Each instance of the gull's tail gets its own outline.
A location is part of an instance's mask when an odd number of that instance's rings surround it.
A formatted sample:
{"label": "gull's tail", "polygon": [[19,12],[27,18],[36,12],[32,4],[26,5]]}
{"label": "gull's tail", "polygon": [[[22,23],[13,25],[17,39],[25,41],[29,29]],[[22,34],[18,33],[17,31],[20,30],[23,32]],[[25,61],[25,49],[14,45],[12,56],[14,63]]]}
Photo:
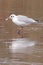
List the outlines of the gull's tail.
{"label": "gull's tail", "polygon": [[43,26],[43,22],[38,20],[34,20],[37,22],[35,23],[41,26]]}

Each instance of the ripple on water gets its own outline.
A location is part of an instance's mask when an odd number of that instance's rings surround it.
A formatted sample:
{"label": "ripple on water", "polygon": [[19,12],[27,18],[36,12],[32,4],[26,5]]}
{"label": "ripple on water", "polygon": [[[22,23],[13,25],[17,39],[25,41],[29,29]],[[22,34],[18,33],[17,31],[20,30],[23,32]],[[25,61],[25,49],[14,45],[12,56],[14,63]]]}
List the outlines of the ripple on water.
{"label": "ripple on water", "polygon": [[[43,65],[42,61],[43,63],[43,57],[42,59],[43,55],[42,56],[43,52],[43,47],[41,46],[43,43],[39,43],[36,41],[25,38],[19,38],[15,39],[3,40],[3,45],[6,44],[6,47],[3,48],[7,48],[6,51],[8,48],[8,53],[9,51],[7,58],[0,58],[0,64],[3,65]],[[2,41],[2,40],[1,39],[1,41]],[[7,47],[7,45],[8,45],[8,46]],[[40,61],[40,59],[41,59],[41,60]]]}

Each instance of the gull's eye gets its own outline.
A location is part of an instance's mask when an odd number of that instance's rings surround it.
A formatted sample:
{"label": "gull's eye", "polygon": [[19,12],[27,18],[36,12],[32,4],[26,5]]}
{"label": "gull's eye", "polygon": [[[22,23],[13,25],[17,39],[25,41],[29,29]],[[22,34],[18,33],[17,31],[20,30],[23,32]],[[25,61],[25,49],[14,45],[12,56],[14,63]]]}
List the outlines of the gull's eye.
{"label": "gull's eye", "polygon": [[11,15],[11,17],[12,17],[12,16]]}
{"label": "gull's eye", "polygon": [[13,17],[14,17],[14,16],[13,15]]}

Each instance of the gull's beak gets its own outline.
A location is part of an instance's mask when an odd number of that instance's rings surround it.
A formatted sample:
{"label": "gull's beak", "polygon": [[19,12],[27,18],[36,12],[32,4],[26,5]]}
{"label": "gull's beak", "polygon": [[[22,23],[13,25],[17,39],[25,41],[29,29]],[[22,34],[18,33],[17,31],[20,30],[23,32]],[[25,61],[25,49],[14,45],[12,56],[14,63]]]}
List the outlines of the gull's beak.
{"label": "gull's beak", "polygon": [[10,18],[6,18],[5,21],[6,21]]}
{"label": "gull's beak", "polygon": [[4,20],[6,21],[11,18],[9,17]]}
{"label": "gull's beak", "polygon": [[7,21],[8,19],[9,18],[4,19]]}

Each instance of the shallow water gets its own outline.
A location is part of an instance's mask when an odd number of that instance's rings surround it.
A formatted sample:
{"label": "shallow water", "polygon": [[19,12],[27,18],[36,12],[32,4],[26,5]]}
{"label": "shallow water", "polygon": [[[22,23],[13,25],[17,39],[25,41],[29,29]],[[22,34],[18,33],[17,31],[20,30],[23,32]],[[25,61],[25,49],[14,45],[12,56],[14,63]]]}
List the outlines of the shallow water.
{"label": "shallow water", "polygon": [[11,39],[5,40],[7,39],[1,39],[0,42],[0,64],[3,65],[23,65],[21,64],[26,65],[43,65],[43,43],[40,42],[40,44],[38,41],[29,39],[27,38],[14,38],[16,39]]}
{"label": "shallow water", "polygon": [[[15,32],[17,31],[17,26],[15,25],[11,22],[10,21],[6,22],[1,21],[0,24],[0,65],[43,65],[43,25],[41,24],[35,24],[29,25],[29,26],[24,28],[23,31],[21,29],[21,35],[19,35]],[[23,37],[25,38],[21,38],[21,37],[23,33]],[[9,27],[9,25],[10,25],[10,26]],[[19,28],[19,27],[18,26],[18,28]]]}
{"label": "shallow water", "polygon": [[[22,0],[16,1],[18,0],[0,0],[0,65],[43,65],[43,0],[38,1],[40,0]],[[17,33],[17,29],[21,27],[16,26],[14,23],[13,24],[11,20],[5,21],[5,17],[6,19],[11,13],[20,14],[28,16],[36,20],[37,19],[40,21],[39,24],[33,24],[26,27],[25,26],[23,30],[21,30],[21,34],[19,36]],[[23,38],[21,38],[22,36],[23,34]]]}

